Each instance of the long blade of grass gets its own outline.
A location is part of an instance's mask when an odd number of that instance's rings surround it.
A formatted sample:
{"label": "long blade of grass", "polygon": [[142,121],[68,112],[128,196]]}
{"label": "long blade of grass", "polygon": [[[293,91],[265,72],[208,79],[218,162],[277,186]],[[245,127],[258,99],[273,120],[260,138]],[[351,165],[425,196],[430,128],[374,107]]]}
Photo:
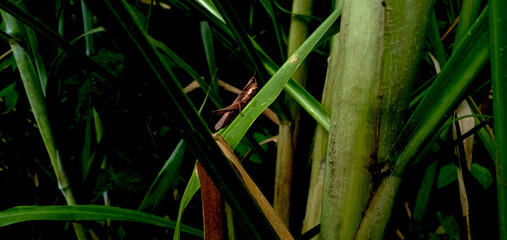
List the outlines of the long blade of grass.
{"label": "long blade of grass", "polygon": [[[21,206],[8,209],[0,212],[0,227],[2,227],[18,223],[30,221],[48,220],[57,221],[97,221],[110,220],[136,222],[167,228],[176,228],[176,222],[154,215],[134,210],[122,208],[97,205],[78,205],[76,206]],[[183,231],[196,236],[202,237],[203,235],[201,230],[184,225],[183,224],[182,231]]]}
{"label": "long blade of grass", "polygon": [[440,67],[444,67],[447,62],[448,57],[446,52],[445,51],[442,43],[440,34],[437,20],[436,18],[434,9],[432,9],[430,13],[429,20],[429,24],[427,34],[430,44],[433,48],[436,58],[440,65]]}
{"label": "long blade of grass", "polygon": [[180,140],[180,141],[169,158],[165,163],[150,187],[141,204],[138,210],[143,210],[148,209],[152,210],[163,200],[166,195],[168,191],[172,190],[176,186],[179,176],[179,172],[183,157],[186,147],[184,140]]}
{"label": "long blade of grass", "polygon": [[173,240],[179,240],[180,238],[180,229],[183,212],[190,201],[200,187],[199,176],[198,176],[196,168],[194,166],[194,170],[189,181],[188,182],[183,194],[179,208],[176,224]]}
{"label": "long blade of grass", "polygon": [[[84,0],[81,0],[81,6],[83,18],[83,28],[85,33],[87,33],[91,31],[93,27],[93,20],[92,13]],[[85,34],[86,50],[86,56],[90,56],[95,54],[95,46],[94,42],[93,35],[87,34],[86,36]]]}
{"label": "long blade of grass", "polygon": [[[216,73],[215,73],[217,69],[215,59],[215,54],[213,41],[213,37],[211,29],[207,21],[202,21],[201,24],[201,36],[205,52],[206,58],[208,65],[210,80],[214,77]],[[216,95],[218,92],[218,81],[212,81],[211,84],[213,86],[210,91],[213,91]]]}
{"label": "long blade of grass", "polygon": [[299,84],[293,80],[291,78],[285,86],[284,90],[288,93],[298,102],[301,107],[307,111],[309,115],[313,117],[315,121],[323,127],[327,131],[329,131],[330,119],[330,114],[326,108],[319,102]]}
{"label": "long blade of grass", "polygon": [[493,95],[494,127],[497,150],[496,161],[496,170],[498,202],[499,230],[499,239],[507,240],[507,113],[506,109],[507,103],[507,36],[507,1],[501,0],[492,0],[488,2],[491,4],[489,11],[490,42],[491,68]]}
{"label": "long blade of grass", "polygon": [[341,13],[341,9],[337,9],[328,17],[294,53],[280,68],[245,108],[242,113],[244,115],[239,115],[223,133],[223,136],[232,148],[235,148],[253,122],[265,109],[271,105],[284,88],[291,76],[304,59],[305,59],[326,32],[336,20]]}
{"label": "long blade of grass", "polygon": [[211,15],[215,17],[222,22],[225,23],[225,21],[224,19],[211,0],[197,0],[196,2],[208,11]]}
{"label": "long blade of grass", "polygon": [[91,103],[90,99],[89,98],[88,105],[88,114],[85,116],[86,122],[84,134],[83,146],[81,154],[82,169],[83,181],[87,179],[86,178],[90,169],[90,162],[89,162],[92,151],[91,152],[92,140],[93,142],[92,133],[92,119],[93,115]]}
{"label": "long blade of grass", "polygon": [[418,191],[415,205],[413,215],[413,219],[418,222],[422,220],[426,212],[426,208],[429,201],[431,192],[434,186],[435,186],[434,182],[437,171],[437,167],[438,165],[436,161],[426,168],[421,185]]}
{"label": "long blade of grass", "polygon": [[277,18],[278,20],[277,15],[274,8],[273,7],[273,2],[275,1],[267,0],[262,0],[264,1],[260,1],[262,5],[266,11],[271,20],[273,26],[273,30],[275,35],[278,47],[277,50],[279,51],[280,55],[280,59],[284,60],[286,57],[284,43],[284,38],[282,35],[281,28],[280,30],[281,25],[279,24]]}
{"label": "long blade of grass", "polygon": [[[493,133],[490,127],[486,125],[485,127],[480,129],[477,133],[482,142],[489,154],[492,160],[496,160],[496,146]],[[480,114],[480,110],[479,109],[471,97],[468,97],[469,104],[474,114]],[[482,117],[475,117],[475,121],[477,125],[481,123],[486,120]]]}

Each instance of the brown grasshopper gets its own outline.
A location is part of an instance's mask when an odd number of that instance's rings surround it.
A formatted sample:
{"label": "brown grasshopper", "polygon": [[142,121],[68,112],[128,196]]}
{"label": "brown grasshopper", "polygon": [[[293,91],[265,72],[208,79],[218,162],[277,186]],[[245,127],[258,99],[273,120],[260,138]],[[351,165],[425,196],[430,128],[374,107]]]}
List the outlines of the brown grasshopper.
{"label": "brown grasshopper", "polygon": [[215,131],[216,131],[227,126],[237,117],[238,113],[241,114],[242,110],[252,99],[259,90],[255,76],[249,80],[249,81],[242,91],[237,97],[232,104],[224,108],[212,111],[214,114],[223,115],[221,119],[217,123],[215,126]]}

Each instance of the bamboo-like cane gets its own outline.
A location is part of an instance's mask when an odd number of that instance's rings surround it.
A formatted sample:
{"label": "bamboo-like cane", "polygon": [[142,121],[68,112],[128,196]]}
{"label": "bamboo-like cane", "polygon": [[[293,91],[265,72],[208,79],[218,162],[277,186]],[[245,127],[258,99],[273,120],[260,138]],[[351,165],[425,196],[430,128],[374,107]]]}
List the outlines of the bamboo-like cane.
{"label": "bamboo-like cane", "polygon": [[[43,96],[42,88],[36,72],[28,53],[20,42],[25,35],[24,26],[17,19],[2,11],[1,14],[6,26],[7,33],[14,37],[9,42],[12,49],[25,90],[37,124],[49,156],[59,187],[63,194],[68,205],[77,205],[74,197],[60,159],[58,151],[55,144],[50,126],[48,117],[46,113],[46,105]],[[78,223],[73,224],[78,239],[81,240],[87,239],[85,229]]]}

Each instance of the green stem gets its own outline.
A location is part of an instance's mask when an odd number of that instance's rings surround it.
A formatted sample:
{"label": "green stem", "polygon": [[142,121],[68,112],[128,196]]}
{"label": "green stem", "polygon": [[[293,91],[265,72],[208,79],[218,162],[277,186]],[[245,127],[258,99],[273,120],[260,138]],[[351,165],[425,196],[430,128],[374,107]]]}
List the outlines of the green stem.
{"label": "green stem", "polygon": [[507,240],[507,124],[507,113],[506,109],[507,103],[507,50],[507,1],[503,0],[492,0],[488,2],[491,4],[489,11],[490,42],[491,66],[493,95],[494,127],[497,150],[496,164],[497,194],[498,198],[499,234],[499,239],[503,240]]}
{"label": "green stem", "polygon": [[320,238],[325,239],[353,239],[368,201],[372,189],[371,176],[366,169],[375,153],[376,149],[379,103],[382,49],[383,32],[382,19],[383,6],[380,1],[376,4],[366,0],[344,0],[340,31],[338,77],[334,81],[334,97],[332,107],[331,119],[322,206],[321,229]]}
{"label": "green stem", "polygon": [[384,42],[385,48],[384,55],[382,89],[382,103],[380,119],[380,125],[378,157],[378,161],[385,161],[389,152],[404,124],[407,114],[406,114],[410,101],[411,91],[419,60],[425,33],[431,1],[386,1],[385,12],[385,38]]}
{"label": "green stem", "polygon": [[[25,35],[24,26],[16,19],[2,10],[2,17],[6,25],[7,33],[14,37],[9,43],[12,49],[24,87],[33,113],[55,173],[58,185],[64,196],[68,205],[77,205],[73,195],[61,161],[57,150],[55,144],[51,130],[48,117],[46,113],[46,106],[44,101],[42,88],[35,69],[27,52],[24,47],[20,44],[19,40],[24,38]],[[86,233],[80,224],[74,222],[74,226],[78,240],[86,239]]]}
{"label": "green stem", "polygon": [[[312,162],[311,175],[305,217],[303,223],[302,232],[306,232],[321,223],[321,219],[323,187],[324,183],[325,166],[327,151],[329,124],[327,125],[327,129],[321,124],[316,126],[314,141],[314,145],[312,155]],[[322,97],[322,104],[323,108],[331,109],[332,103],[332,98],[334,94],[333,89],[333,85],[339,73],[337,70],[338,58],[339,34],[338,34],[332,38],[331,43],[330,55],[325,84]]]}
{"label": "green stem", "polygon": [[456,49],[477,18],[480,11],[481,0],[464,0],[461,6],[462,6],[459,17],[459,20],[456,32],[454,45],[454,49]]}
{"label": "green stem", "polygon": [[92,14],[85,1],[81,0],[81,6],[83,17],[83,26],[85,35],[86,49],[86,56],[90,56],[95,54],[95,49],[94,45],[93,34],[85,34],[87,33],[91,30],[93,29],[93,19]]}
{"label": "green stem", "polygon": [[[391,151],[389,159],[395,162],[391,174],[383,180],[371,200],[356,237],[358,239],[364,239],[367,235],[371,239],[381,239],[389,218],[397,190],[401,182],[401,177],[406,167],[417,155],[425,147],[425,143],[431,142],[435,135],[447,118],[446,114],[453,109],[485,64],[488,57],[488,29],[486,24],[487,14],[483,13],[478,19],[458,48],[453,54],[443,70],[429,89],[426,95],[416,109],[401,132],[399,137]],[[470,61],[463,61],[463,59],[470,59]]]}

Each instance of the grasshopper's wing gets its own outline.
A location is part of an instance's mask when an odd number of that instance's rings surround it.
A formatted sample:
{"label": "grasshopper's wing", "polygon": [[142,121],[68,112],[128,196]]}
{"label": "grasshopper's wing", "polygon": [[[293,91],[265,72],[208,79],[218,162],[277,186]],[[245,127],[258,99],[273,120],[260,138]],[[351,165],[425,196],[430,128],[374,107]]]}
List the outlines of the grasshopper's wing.
{"label": "grasshopper's wing", "polygon": [[222,128],[226,127],[234,119],[233,112],[229,111],[228,111],[224,113],[224,115],[220,119],[215,126],[215,131],[217,131]]}

